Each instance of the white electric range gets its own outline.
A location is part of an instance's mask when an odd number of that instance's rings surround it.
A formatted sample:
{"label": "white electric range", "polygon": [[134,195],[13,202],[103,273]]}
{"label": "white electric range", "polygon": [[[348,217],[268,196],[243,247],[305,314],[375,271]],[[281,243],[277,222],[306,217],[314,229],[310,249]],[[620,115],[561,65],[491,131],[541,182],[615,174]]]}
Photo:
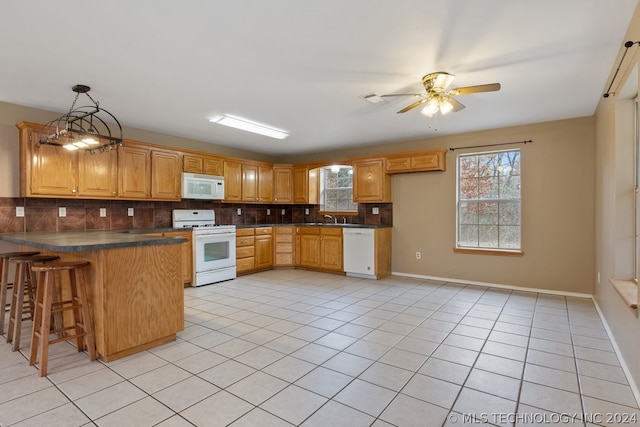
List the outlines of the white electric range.
{"label": "white electric range", "polygon": [[193,286],[201,286],[236,278],[236,225],[217,225],[215,219],[215,210],[189,210],[177,209],[172,211],[173,229],[192,229],[193,237],[193,260],[195,276]]}

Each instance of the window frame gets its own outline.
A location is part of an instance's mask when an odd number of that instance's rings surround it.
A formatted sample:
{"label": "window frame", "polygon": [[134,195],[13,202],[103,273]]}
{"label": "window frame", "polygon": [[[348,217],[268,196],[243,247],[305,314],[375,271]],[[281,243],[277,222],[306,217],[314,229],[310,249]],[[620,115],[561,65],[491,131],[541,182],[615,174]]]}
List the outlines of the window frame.
{"label": "window frame", "polygon": [[[353,201],[353,166],[349,164],[343,164],[328,165],[319,167],[319,201],[320,206],[319,213],[321,214],[344,215],[342,216],[357,215],[358,213],[358,204]],[[350,174],[352,178],[351,183],[351,199],[350,204],[353,205],[353,209],[327,209],[325,193],[326,189],[325,184],[326,180],[325,171],[331,169],[332,167],[349,168],[351,169],[352,173]],[[350,187],[339,187],[347,190]]]}
{"label": "window frame", "polygon": [[[504,256],[524,256],[523,245],[522,202],[522,149],[509,149],[471,152],[458,154],[456,158],[456,226],[454,253],[495,255]],[[519,214],[518,223],[519,243],[517,248],[481,246],[479,241],[478,246],[473,246],[461,245],[461,210],[460,203],[469,201],[476,203],[495,203],[499,205],[502,202],[512,202],[517,201]],[[477,157],[485,155],[497,155],[501,153],[511,153],[518,152],[518,165],[520,169],[518,174],[520,181],[517,198],[511,197],[482,198],[470,199],[465,200],[460,198],[461,174],[460,166],[462,158],[469,157]],[[498,221],[495,225],[500,226],[500,220],[498,215]],[[481,225],[479,219],[477,225]]]}

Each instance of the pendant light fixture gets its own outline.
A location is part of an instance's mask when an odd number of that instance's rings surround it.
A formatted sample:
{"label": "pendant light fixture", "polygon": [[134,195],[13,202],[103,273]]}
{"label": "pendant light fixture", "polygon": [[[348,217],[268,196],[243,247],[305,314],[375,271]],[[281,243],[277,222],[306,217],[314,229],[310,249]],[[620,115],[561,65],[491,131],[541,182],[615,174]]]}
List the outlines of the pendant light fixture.
{"label": "pendant light fixture", "polygon": [[[123,145],[122,128],[119,122],[113,114],[99,107],[98,103],[89,94],[90,86],[79,84],[71,87],[76,94],[68,113],[44,125],[40,133],[38,144],[59,146],[69,150],[85,150],[91,152],[115,149]],[[87,95],[93,105],[76,107],[76,102],[81,94]]]}

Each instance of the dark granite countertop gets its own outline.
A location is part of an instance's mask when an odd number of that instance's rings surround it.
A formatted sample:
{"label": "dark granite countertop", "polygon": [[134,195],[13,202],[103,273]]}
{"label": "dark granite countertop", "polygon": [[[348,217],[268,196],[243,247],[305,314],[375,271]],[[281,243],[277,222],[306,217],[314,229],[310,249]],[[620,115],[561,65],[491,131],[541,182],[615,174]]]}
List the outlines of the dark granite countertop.
{"label": "dark granite countertop", "polygon": [[150,236],[143,234],[146,232],[161,232],[157,229],[152,230],[142,230],[78,231],[10,233],[0,234],[0,240],[26,246],[58,252],[74,252],[90,250],[97,250],[137,246],[179,244],[188,241],[184,238],[178,237]]}

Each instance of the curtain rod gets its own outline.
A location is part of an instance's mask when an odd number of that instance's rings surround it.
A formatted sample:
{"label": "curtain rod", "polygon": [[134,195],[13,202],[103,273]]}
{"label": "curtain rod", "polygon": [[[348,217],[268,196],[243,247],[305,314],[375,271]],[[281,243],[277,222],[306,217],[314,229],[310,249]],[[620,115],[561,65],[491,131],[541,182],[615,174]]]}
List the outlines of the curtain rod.
{"label": "curtain rod", "polygon": [[479,148],[487,147],[500,146],[507,145],[520,144],[524,144],[533,143],[533,141],[531,140],[527,140],[523,141],[519,141],[513,142],[501,143],[482,145],[471,146],[459,147],[449,148],[450,151],[454,151],[458,149]]}
{"label": "curtain rod", "polygon": [[634,44],[639,44],[640,46],[640,42],[638,42],[628,41],[624,43],[625,50],[621,58],[617,68],[613,76],[609,86],[606,93],[602,94],[604,98],[608,98],[611,94],[615,95],[615,93],[616,92],[612,93],[610,91],[621,67],[622,63],[623,62],[628,51]]}

